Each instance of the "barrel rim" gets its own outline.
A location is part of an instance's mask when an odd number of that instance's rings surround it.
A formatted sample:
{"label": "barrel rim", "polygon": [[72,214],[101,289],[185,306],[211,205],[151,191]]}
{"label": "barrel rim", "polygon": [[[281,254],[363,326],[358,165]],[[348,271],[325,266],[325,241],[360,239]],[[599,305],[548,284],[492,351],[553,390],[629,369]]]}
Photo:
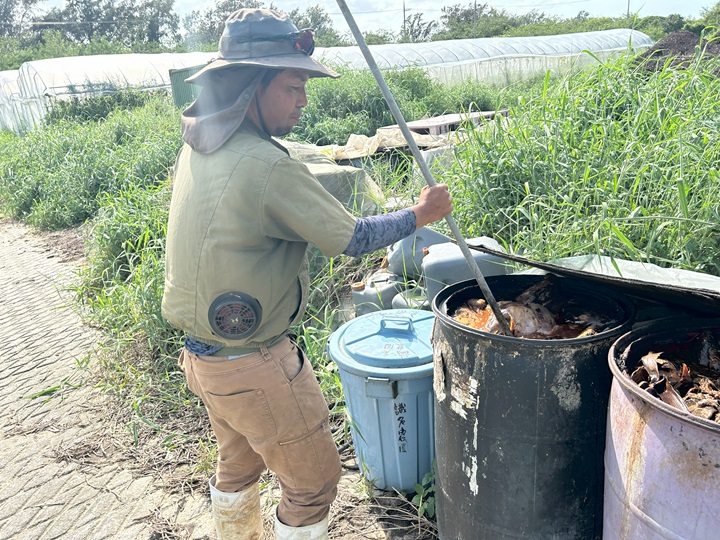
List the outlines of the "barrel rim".
{"label": "barrel rim", "polygon": [[[445,287],[433,298],[432,309],[436,316],[436,322],[441,321],[457,330],[483,338],[510,343],[529,343],[536,344],[540,347],[550,348],[562,346],[590,343],[606,339],[614,334],[620,335],[624,330],[632,325],[636,312],[635,304],[629,299],[611,290],[602,289],[602,295],[612,299],[620,310],[626,314],[625,320],[612,327],[593,335],[580,338],[560,339],[531,339],[519,337],[502,335],[484,331],[459,323],[447,314],[447,301],[454,295],[467,289],[475,288],[481,293],[480,288],[476,280],[470,279]],[[488,282],[521,278],[535,278],[539,281],[545,276],[541,274],[507,274],[509,275],[491,276],[487,278]],[[577,281],[573,281],[572,286],[592,296],[598,296],[598,292]],[[559,280],[567,277],[558,276]],[[441,310],[441,305],[446,308]]]}
{"label": "barrel rim", "polygon": [[679,325],[676,317],[656,320],[629,331],[618,338],[611,346],[608,352],[608,362],[613,378],[624,390],[629,392],[638,398],[644,403],[660,412],[679,420],[685,421],[720,435],[720,424],[677,409],[650,395],[644,391],[618,367],[618,361],[623,353],[634,343],[640,340],[657,334],[662,330],[670,328],[678,329],[679,326],[689,330],[699,330],[711,327],[720,329],[720,319],[695,318],[691,319],[683,319]]}

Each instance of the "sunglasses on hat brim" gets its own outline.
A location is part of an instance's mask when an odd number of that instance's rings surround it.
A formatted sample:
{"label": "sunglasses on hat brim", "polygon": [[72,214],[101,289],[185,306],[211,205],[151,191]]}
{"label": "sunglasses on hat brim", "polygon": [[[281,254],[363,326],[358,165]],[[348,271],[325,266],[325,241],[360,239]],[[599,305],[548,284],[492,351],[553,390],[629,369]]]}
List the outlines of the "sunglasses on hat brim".
{"label": "sunglasses on hat brim", "polygon": [[311,29],[304,29],[293,35],[294,48],[303,52],[309,56],[311,56],[314,51],[315,46],[314,37],[314,31]]}

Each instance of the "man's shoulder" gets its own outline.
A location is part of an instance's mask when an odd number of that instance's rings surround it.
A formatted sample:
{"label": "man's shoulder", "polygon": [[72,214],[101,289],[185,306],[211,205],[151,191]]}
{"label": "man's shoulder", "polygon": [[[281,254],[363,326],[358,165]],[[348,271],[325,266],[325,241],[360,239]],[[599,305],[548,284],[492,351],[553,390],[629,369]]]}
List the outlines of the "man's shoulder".
{"label": "man's shoulder", "polygon": [[238,156],[238,159],[246,157],[272,163],[285,159],[291,159],[289,155],[271,141],[260,136],[255,132],[249,129],[244,129],[241,127],[223,146],[223,150]]}

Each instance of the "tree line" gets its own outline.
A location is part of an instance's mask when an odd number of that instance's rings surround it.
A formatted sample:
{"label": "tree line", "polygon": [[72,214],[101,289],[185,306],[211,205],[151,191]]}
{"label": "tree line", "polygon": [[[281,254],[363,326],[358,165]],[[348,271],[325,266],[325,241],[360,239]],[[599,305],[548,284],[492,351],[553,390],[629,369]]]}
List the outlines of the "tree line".
{"label": "tree line", "polygon": [[[276,7],[271,3],[254,0],[217,0],[213,6],[202,10],[193,10],[182,18],[174,12],[174,0],[66,0],[62,6],[43,11],[41,5],[45,0],[0,0],[0,70],[16,69],[25,61],[54,57],[137,52],[162,52],[215,51],[227,14],[244,7]],[[720,24],[720,2],[705,10],[697,21],[678,15],[638,17],[630,13],[613,17],[594,17],[584,10],[567,19],[535,11],[518,15],[493,7],[490,3],[478,4],[473,2],[466,5],[458,4],[443,7],[438,20],[426,20],[424,14],[417,12],[405,17],[400,28],[375,30],[364,33],[368,44],[421,42],[425,41],[506,36],[548,35],[620,28],[634,28],[657,40],[684,27],[699,34]],[[331,17],[321,5],[315,5],[302,10],[296,9],[289,13],[299,28],[315,28],[317,46],[325,47],[354,45],[350,32],[342,33],[334,27]]]}

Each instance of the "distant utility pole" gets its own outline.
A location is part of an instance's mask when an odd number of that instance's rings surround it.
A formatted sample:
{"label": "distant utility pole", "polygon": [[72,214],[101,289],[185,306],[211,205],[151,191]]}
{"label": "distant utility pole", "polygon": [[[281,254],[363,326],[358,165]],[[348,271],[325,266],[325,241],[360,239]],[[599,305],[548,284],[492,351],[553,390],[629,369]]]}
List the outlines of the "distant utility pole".
{"label": "distant utility pole", "polygon": [[473,20],[474,24],[474,38],[477,38],[477,1],[475,1],[474,4]]}
{"label": "distant utility pole", "polygon": [[629,20],[630,16],[630,0],[628,0],[627,5],[627,17]]}
{"label": "distant utility pole", "polygon": [[403,38],[406,39],[407,39],[406,25],[406,16],[405,3],[403,0]]}

